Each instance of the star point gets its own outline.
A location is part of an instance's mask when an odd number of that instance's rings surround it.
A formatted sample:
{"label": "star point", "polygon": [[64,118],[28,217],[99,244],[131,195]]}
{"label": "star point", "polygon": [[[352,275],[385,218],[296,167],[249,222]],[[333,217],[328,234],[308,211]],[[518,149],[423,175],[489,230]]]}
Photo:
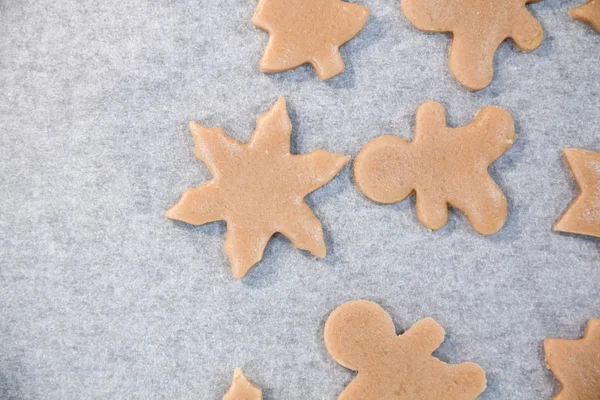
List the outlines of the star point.
{"label": "star point", "polygon": [[569,15],[574,19],[586,23],[592,27],[595,31],[600,33],[600,0],[590,0],[589,2],[581,6],[574,8],[569,11]]}
{"label": "star point", "polygon": [[236,368],[233,377],[231,386],[227,393],[223,396],[223,400],[262,400],[262,390],[257,386],[251,383],[244,374],[240,368]]}

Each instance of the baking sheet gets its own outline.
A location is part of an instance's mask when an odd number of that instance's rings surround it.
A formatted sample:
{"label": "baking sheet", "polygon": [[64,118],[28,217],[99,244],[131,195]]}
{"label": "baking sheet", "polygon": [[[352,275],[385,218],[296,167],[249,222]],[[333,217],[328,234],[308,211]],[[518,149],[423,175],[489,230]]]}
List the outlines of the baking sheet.
{"label": "baking sheet", "polygon": [[[447,331],[446,341],[435,354],[445,362],[477,361],[487,372],[488,388],[480,399],[549,399],[559,386],[544,364],[542,342],[545,337],[579,338],[589,317],[600,317],[600,250],[596,239],[551,232],[552,225],[578,192],[559,151],[568,146],[599,150],[600,35],[568,17],[567,10],[582,1],[549,0],[529,6],[547,33],[538,51],[521,54],[511,42],[505,42],[496,55],[496,77],[489,88],[473,94],[458,85],[447,69],[448,35],[418,33],[403,16],[396,0],[356,0],[372,9],[364,32],[341,49],[347,72],[325,83],[307,66],[284,74],[261,74],[257,65],[268,36],[249,22],[256,2],[225,0],[0,0],[0,362],[0,399],[221,399],[237,366],[243,368],[249,378],[264,389],[265,399],[333,399],[355,375],[330,359],[321,339],[327,314],[344,301],[366,297],[379,303],[392,315],[400,333],[422,317],[433,316]],[[163,212],[177,202],[182,191],[210,179],[207,169],[193,155],[193,142],[186,125],[190,120],[221,127],[236,140],[247,141],[258,117],[282,94],[287,100],[294,126],[292,150],[302,154],[318,148],[355,155],[368,140],[386,133],[412,138],[416,108],[430,98],[445,104],[451,126],[467,124],[479,108],[496,104],[511,111],[520,139],[490,170],[510,201],[507,225],[490,239],[477,235],[460,212],[453,212],[446,228],[431,233],[416,220],[413,199],[391,206],[374,205],[357,191],[347,166],[332,183],[309,196],[307,201],[324,225],[328,256],[320,261],[295,248],[280,234],[270,241],[263,260],[241,281],[233,280],[223,248],[224,223],[193,227],[164,219]]]}

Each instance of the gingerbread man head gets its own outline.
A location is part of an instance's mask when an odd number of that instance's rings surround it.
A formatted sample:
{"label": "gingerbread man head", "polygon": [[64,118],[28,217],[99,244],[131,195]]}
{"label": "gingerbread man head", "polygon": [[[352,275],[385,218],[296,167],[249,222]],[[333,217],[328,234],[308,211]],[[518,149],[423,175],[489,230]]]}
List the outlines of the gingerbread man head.
{"label": "gingerbread man head", "polygon": [[339,400],[378,400],[382,399],[415,400],[427,400],[441,398],[452,400],[463,400],[474,399],[485,390],[486,384],[485,373],[478,365],[471,363],[449,365],[430,355],[443,343],[445,333],[442,327],[430,318],[421,320],[402,335],[396,336],[393,322],[388,314],[378,305],[369,301],[359,300],[345,303],[332,312],[325,325],[325,344],[331,356],[339,363],[347,368],[358,371],[358,375],[339,396]]}
{"label": "gingerbread man head", "polygon": [[400,202],[416,191],[416,210],[419,220],[427,227],[434,230],[442,228],[448,221],[448,205],[464,212],[475,229],[486,236],[495,233],[503,226],[507,216],[507,199],[487,171],[489,165],[510,148],[516,137],[513,120],[508,112],[498,107],[486,107],[478,112],[473,122],[465,126],[454,128],[447,127],[445,110],[440,103],[428,102],[421,106],[417,112],[414,141],[408,142],[396,136],[382,136],[367,143],[358,154],[354,163],[354,177],[359,190],[371,200],[386,204]]}

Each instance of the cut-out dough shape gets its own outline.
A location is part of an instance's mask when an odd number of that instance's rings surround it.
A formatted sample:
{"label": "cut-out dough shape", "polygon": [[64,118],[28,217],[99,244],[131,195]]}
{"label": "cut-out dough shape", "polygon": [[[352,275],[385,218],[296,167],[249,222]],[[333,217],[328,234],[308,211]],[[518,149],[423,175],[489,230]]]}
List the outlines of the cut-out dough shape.
{"label": "cut-out dough shape", "polygon": [[555,225],[554,229],[558,231],[600,237],[600,153],[586,150],[576,149],[564,149],[563,152],[568,166],[576,182],[580,189],[580,193]]}
{"label": "cut-out dough shape", "polygon": [[477,364],[469,363],[449,365],[431,355],[442,344],[445,334],[444,330],[437,322],[430,318],[420,320],[402,335],[397,336],[392,319],[380,306],[370,301],[359,300],[345,303],[333,311],[326,322],[324,335],[326,347],[332,358],[344,367],[359,372],[356,377],[339,396],[338,400],[431,400],[435,399],[454,400],[467,400],[476,399],[486,388],[485,372]]}
{"label": "cut-out dough shape", "polygon": [[542,41],[544,34],[542,27],[526,8],[526,4],[536,2],[541,0],[401,0],[402,10],[409,21],[419,30],[429,32],[449,32],[453,34],[449,60],[451,71],[459,83],[471,90],[480,90],[489,85],[494,75],[494,56],[500,44],[510,37],[522,51],[531,51],[537,48]]}
{"label": "cut-out dough shape", "polygon": [[286,235],[295,247],[309,251],[317,257],[325,257],[326,250],[321,223],[302,198],[330,182],[349,160],[348,156],[317,150],[308,154],[290,155],[290,139],[292,128],[284,99],[280,98],[272,108],[257,119],[255,131],[247,144],[242,144],[226,135],[222,129],[204,127],[194,122],[189,124],[195,143],[196,155],[208,168],[214,179],[199,187],[186,190],[179,203],[167,212],[166,217],[196,225],[222,220],[227,221],[227,236],[224,248],[231,262],[234,276],[239,279],[245,276],[249,269],[262,259],[264,250],[271,236],[277,232]]}
{"label": "cut-out dough shape", "polygon": [[560,383],[562,389],[553,400],[600,400],[600,319],[591,319],[588,323],[585,335],[582,339],[572,340],[552,338],[545,340],[544,345],[546,360],[550,368]]}
{"label": "cut-out dough shape", "polygon": [[433,230],[441,229],[448,221],[448,205],[463,211],[474,228],[483,235],[495,234],[503,225],[507,216],[507,201],[502,191],[488,173],[487,169],[497,158],[510,148],[516,138],[513,120],[508,112],[498,107],[487,107],[479,111],[470,125],[450,129],[446,124],[446,114],[442,105],[435,102],[428,102],[419,107],[416,118],[415,137],[411,143],[396,136],[384,136],[371,140],[361,149],[354,163],[354,177],[359,190],[370,199],[380,203],[389,204],[400,202],[416,191],[416,213],[423,225]]}
{"label": "cut-out dough shape", "polygon": [[269,33],[269,40],[260,63],[261,72],[279,72],[293,69],[303,64],[310,63],[315,69],[320,79],[325,80],[329,79],[344,71],[344,64],[339,51],[339,47],[350,40],[362,30],[369,15],[369,11],[367,7],[338,0],[260,0],[252,19],[253,25]]}
{"label": "cut-out dough shape", "polygon": [[591,0],[584,5],[574,8],[569,11],[569,15],[574,19],[586,23],[592,27],[596,31],[600,33],[600,0]]}
{"label": "cut-out dough shape", "polygon": [[249,381],[240,368],[235,368],[234,374],[231,386],[227,393],[223,396],[223,400],[263,400],[262,391],[259,387],[254,385]]}

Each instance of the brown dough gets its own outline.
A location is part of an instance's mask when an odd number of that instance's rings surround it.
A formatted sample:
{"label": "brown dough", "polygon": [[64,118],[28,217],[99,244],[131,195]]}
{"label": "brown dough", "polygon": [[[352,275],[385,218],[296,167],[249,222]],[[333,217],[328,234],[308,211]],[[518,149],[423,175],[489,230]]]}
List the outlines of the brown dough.
{"label": "brown dough", "polygon": [[574,19],[584,22],[590,25],[595,31],[600,32],[600,0],[590,0],[587,4],[574,8],[569,11],[570,16]]}
{"label": "brown dough", "polygon": [[600,319],[591,319],[588,323],[584,338],[578,340],[556,339],[546,339],[544,345],[546,360],[549,367],[561,384],[561,390],[554,400],[600,400]]}
{"label": "brown dough", "polygon": [[269,33],[269,40],[260,63],[261,72],[279,72],[293,69],[303,64],[310,63],[315,69],[320,79],[324,80],[329,79],[344,71],[344,64],[339,51],[339,47],[357,35],[365,24],[369,15],[369,9],[364,6],[349,3],[338,0],[260,0],[252,19],[253,25]]}
{"label": "brown dough", "polygon": [[580,193],[575,200],[561,217],[555,225],[554,229],[557,231],[600,237],[600,153],[586,150],[576,149],[564,149],[563,152],[567,163],[580,189]]}
{"label": "brown dough", "polygon": [[252,266],[262,259],[264,250],[271,236],[278,231],[289,238],[295,247],[309,251],[318,257],[325,257],[326,251],[321,223],[315,216],[303,199],[306,195],[327,184],[348,162],[350,157],[318,150],[308,154],[290,155],[290,138],[292,127],[284,99],[280,98],[270,110],[258,118],[255,131],[247,144],[242,144],[229,137],[219,128],[208,128],[192,122],[190,128],[196,144],[196,156],[207,165],[213,179],[199,187],[186,190],[179,203],[167,212],[166,217],[195,225],[199,225],[219,220],[227,220],[227,237],[225,243],[225,250],[231,262],[235,278],[243,278]]}
{"label": "brown dough", "polygon": [[525,5],[541,0],[401,0],[402,9],[406,17],[417,29],[428,32],[449,32],[454,35],[449,58],[451,71],[460,84],[471,90],[480,90],[489,85],[494,75],[494,56],[500,44],[507,38],[511,38],[522,51],[532,51],[539,46],[543,38],[544,32],[538,21],[530,14]]}
{"label": "brown dough", "polygon": [[442,228],[448,221],[448,205],[459,209],[465,213],[473,227],[482,234],[489,235],[497,232],[503,225],[507,216],[507,201],[502,191],[489,175],[487,167],[509,148],[516,139],[513,120],[508,112],[498,107],[486,107],[478,112],[473,122],[468,125],[457,128],[447,128],[445,110],[440,103],[428,102],[419,107],[417,114],[414,141],[408,142],[396,136],[383,136],[370,141],[361,150],[354,163],[354,177],[359,190],[371,200],[387,204],[400,202],[416,191],[416,210],[419,220],[427,227],[434,230]]}
{"label": "brown dough", "polygon": [[227,392],[223,397],[223,400],[262,400],[262,390],[258,387],[249,382],[247,378],[243,372],[240,368],[235,368],[234,375],[230,389]]}
{"label": "brown dough", "polygon": [[464,363],[457,365],[449,365],[430,355],[443,343],[445,333],[442,327],[431,318],[420,320],[402,335],[397,336],[392,318],[378,305],[365,299],[344,303],[332,312],[325,325],[325,344],[330,354],[338,363],[347,368],[358,372],[357,376],[337,398],[341,400],[468,400],[477,398],[486,388],[485,372],[475,363]]}

